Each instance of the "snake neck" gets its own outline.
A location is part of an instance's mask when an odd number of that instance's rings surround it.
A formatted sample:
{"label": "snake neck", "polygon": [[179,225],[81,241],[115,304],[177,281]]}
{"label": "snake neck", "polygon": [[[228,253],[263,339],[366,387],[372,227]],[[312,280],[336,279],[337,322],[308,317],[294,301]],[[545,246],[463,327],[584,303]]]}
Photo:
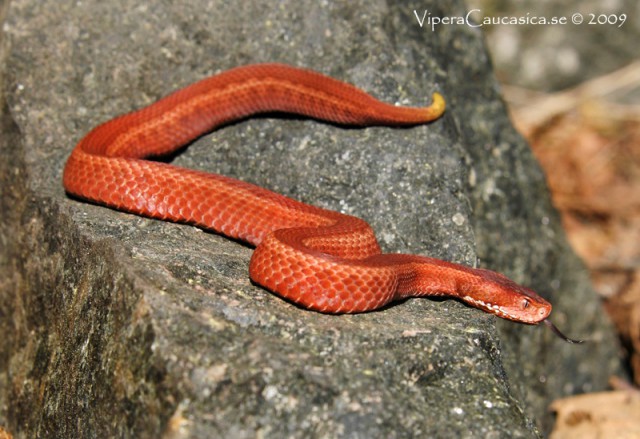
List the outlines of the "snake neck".
{"label": "snake neck", "polygon": [[516,283],[500,273],[480,268],[473,268],[433,258],[414,255],[387,255],[370,257],[380,265],[392,264],[398,268],[398,285],[395,298],[402,298],[422,296],[446,296],[453,297],[473,307],[478,308],[502,318],[528,324],[537,324],[546,319],[551,311],[551,305],[532,290]]}

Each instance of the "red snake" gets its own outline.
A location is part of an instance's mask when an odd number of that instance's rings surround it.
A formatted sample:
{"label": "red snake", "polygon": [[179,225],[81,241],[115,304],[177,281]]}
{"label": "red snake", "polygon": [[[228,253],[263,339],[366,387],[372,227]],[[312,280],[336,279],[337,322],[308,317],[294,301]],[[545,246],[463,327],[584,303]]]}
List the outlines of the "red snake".
{"label": "red snake", "polygon": [[552,309],[550,303],[532,291],[493,271],[472,268],[424,256],[400,254],[382,254],[373,231],[366,222],[358,218],[305,204],[251,184],[223,176],[186,169],[146,159],[170,154],[196,138],[222,125],[257,113],[286,112],[351,126],[389,125],[402,126],[422,124],[439,118],[445,110],[444,98],[435,92],[431,106],[422,108],[400,107],[381,102],[353,86],[312,71],[279,64],[257,64],[231,69],[183,88],[149,106],[113,119],[93,129],[75,147],[65,166],[63,180],[66,191],[76,197],[143,216],[191,224],[246,242],[256,247],[250,262],[249,275],[254,282],[303,307],[327,313],[351,313],[375,310],[395,300],[419,296],[449,296],[503,318],[528,324],[546,323],[559,334],[547,319]]}

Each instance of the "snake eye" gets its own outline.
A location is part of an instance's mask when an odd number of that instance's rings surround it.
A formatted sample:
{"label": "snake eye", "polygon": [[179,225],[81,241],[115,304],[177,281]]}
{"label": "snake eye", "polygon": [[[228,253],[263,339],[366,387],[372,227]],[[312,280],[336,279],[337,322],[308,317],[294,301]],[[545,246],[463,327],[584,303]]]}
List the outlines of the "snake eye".
{"label": "snake eye", "polygon": [[525,309],[529,306],[530,303],[528,299],[523,299],[522,302],[522,308]]}

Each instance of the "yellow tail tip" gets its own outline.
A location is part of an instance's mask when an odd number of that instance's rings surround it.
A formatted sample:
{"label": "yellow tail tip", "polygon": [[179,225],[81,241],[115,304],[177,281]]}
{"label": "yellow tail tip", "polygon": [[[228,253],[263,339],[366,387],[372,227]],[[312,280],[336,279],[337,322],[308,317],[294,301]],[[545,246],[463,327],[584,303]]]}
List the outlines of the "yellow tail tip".
{"label": "yellow tail tip", "polygon": [[425,121],[430,121],[440,118],[444,112],[446,108],[446,104],[445,100],[441,94],[434,92],[432,96],[432,102],[430,106],[425,108],[426,112],[426,117]]}

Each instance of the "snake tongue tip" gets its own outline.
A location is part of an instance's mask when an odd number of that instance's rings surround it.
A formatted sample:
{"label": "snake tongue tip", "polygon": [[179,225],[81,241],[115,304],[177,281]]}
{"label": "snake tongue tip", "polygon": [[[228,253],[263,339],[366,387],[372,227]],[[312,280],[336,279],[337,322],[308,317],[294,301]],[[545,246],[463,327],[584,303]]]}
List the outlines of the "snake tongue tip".
{"label": "snake tongue tip", "polygon": [[547,327],[551,329],[551,331],[566,342],[572,344],[581,344],[585,342],[585,340],[572,339],[563,334],[550,320],[546,319],[542,321]]}

